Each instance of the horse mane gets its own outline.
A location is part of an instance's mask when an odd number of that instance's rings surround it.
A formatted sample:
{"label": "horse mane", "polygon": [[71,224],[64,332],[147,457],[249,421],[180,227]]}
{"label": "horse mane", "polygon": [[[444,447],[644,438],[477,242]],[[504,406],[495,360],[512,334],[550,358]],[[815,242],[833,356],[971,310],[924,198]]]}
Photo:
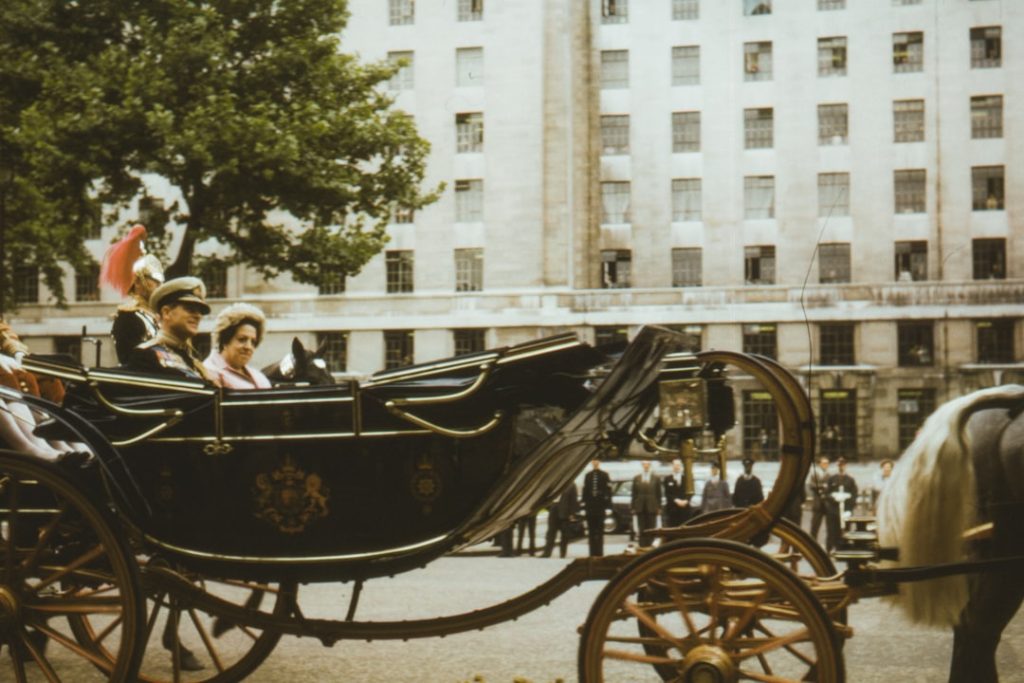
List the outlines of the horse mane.
{"label": "horse mane", "polygon": [[[899,548],[899,566],[916,566],[942,564],[963,560],[967,554],[962,534],[976,522],[977,495],[969,435],[965,433],[967,418],[993,400],[1012,400],[1024,397],[1024,386],[1002,386],[977,391],[943,404],[926,420],[916,437],[894,467],[890,480],[878,503],[878,525],[879,541],[882,546]],[[955,626],[969,597],[966,574],[945,578],[901,584],[899,604],[913,621],[934,626]]]}

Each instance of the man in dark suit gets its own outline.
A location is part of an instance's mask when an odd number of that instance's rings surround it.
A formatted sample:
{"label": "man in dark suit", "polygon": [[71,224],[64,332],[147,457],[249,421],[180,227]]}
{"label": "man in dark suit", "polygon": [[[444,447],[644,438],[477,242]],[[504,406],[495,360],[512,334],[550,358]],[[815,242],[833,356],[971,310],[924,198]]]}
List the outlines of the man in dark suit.
{"label": "man in dark suit", "polygon": [[642,472],[634,477],[631,498],[631,507],[637,521],[638,544],[642,547],[650,546],[651,540],[649,530],[657,526],[657,517],[661,504],[661,484],[658,476],[650,471],[651,467],[651,462],[645,459],[642,463]]}
{"label": "man in dark suit", "polygon": [[586,475],[584,479],[582,498],[585,508],[589,545],[590,556],[603,556],[603,543],[605,511],[611,506],[611,490],[610,477],[607,472],[600,469],[600,460],[594,459],[591,463],[592,468]]}
{"label": "man in dark suit", "polygon": [[732,502],[735,507],[743,508],[752,506],[764,500],[763,488],[761,480],[751,472],[754,462],[751,458],[743,459],[744,473],[738,478],[735,484],[732,496]]}
{"label": "man in dark suit", "polygon": [[561,558],[566,557],[569,538],[570,525],[576,513],[578,501],[575,483],[570,483],[554,505],[550,506],[548,512],[548,522],[545,545],[542,557],[551,557],[556,537],[560,532],[559,549]]}
{"label": "man in dark suit", "polygon": [[681,461],[677,459],[672,461],[672,473],[664,478],[662,483],[665,503],[663,514],[663,524],[667,527],[675,527],[684,524],[691,515],[690,502],[690,497],[685,494],[686,480]]}
{"label": "man in dark suit", "polygon": [[826,501],[826,522],[827,526],[826,547],[830,550],[838,547],[842,539],[842,531],[845,518],[853,513],[856,503],[858,491],[856,482],[846,471],[846,459],[841,456],[837,461],[838,473],[832,475],[827,482],[828,497]]}

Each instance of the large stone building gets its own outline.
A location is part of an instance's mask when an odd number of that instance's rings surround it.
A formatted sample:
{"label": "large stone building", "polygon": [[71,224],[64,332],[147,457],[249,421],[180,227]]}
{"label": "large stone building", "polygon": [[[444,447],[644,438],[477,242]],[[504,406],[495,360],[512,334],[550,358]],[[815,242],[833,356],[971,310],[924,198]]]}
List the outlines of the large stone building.
{"label": "large stone building", "polygon": [[[1015,0],[516,0],[353,0],[343,47],[368,60],[399,59],[403,65],[390,84],[397,106],[414,114],[421,132],[433,144],[426,185],[446,184],[439,202],[390,226],[390,246],[358,275],[325,292],[232,267],[215,287],[218,295],[260,304],[270,315],[270,335],[259,355],[270,363],[294,335],[331,344],[336,369],[357,373],[573,330],[591,341],[612,341],[650,323],[674,326],[690,334],[695,348],[743,349],[774,356],[809,383],[819,420],[821,449],[830,454],[889,456],[909,439],[930,407],[967,390],[1006,381],[1023,381],[1024,219],[1024,107],[1014,105],[1024,92],[1024,4]],[[113,300],[73,302],[66,311],[34,304],[32,282],[27,282],[17,323],[35,350],[77,349],[79,332],[105,333]],[[775,439],[771,405],[755,387],[738,396],[743,450],[771,449]],[[78,298],[96,298],[88,273],[78,281]],[[90,245],[99,257],[114,228]]]}

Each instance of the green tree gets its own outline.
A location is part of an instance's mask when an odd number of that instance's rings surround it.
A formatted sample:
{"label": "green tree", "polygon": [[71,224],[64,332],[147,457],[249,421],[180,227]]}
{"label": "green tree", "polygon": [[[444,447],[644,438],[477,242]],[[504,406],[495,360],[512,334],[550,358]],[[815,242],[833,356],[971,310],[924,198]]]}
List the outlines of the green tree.
{"label": "green tree", "polygon": [[[355,273],[386,244],[385,225],[396,206],[415,210],[434,200],[438,192],[421,190],[429,146],[417,133],[410,115],[396,110],[381,86],[394,72],[394,64],[361,62],[340,50],[339,37],[347,21],[346,0],[4,0],[0,14],[0,167],[17,167],[10,200],[20,208],[6,216],[11,245],[28,243],[48,225],[58,225],[68,248],[53,258],[81,262],[81,239],[104,219],[100,207],[122,207],[144,193],[143,174],[161,175],[180,192],[182,200],[168,208],[169,219],[185,227],[180,252],[167,274],[180,275],[192,269],[196,245],[209,239],[230,246],[232,262],[247,263],[269,278],[286,271],[301,283],[318,284],[332,272]],[[163,226],[149,225],[158,238]],[[31,201],[21,195],[33,187]]]}

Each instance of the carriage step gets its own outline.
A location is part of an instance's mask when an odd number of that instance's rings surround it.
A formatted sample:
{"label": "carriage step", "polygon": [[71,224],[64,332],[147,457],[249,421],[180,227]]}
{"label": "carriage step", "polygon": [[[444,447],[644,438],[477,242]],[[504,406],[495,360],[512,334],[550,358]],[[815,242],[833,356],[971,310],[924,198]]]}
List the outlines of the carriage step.
{"label": "carriage step", "polygon": [[873,531],[864,531],[858,530],[856,531],[848,531],[843,534],[843,538],[844,540],[858,545],[875,543],[878,539],[877,533]]}
{"label": "carriage step", "polygon": [[859,531],[869,531],[876,528],[876,518],[872,516],[859,515],[861,516],[852,516],[848,518],[846,523],[852,530]]}
{"label": "carriage step", "polygon": [[832,552],[833,559],[839,561],[861,563],[873,561],[877,559],[877,553],[875,550],[863,549],[839,549]]}

